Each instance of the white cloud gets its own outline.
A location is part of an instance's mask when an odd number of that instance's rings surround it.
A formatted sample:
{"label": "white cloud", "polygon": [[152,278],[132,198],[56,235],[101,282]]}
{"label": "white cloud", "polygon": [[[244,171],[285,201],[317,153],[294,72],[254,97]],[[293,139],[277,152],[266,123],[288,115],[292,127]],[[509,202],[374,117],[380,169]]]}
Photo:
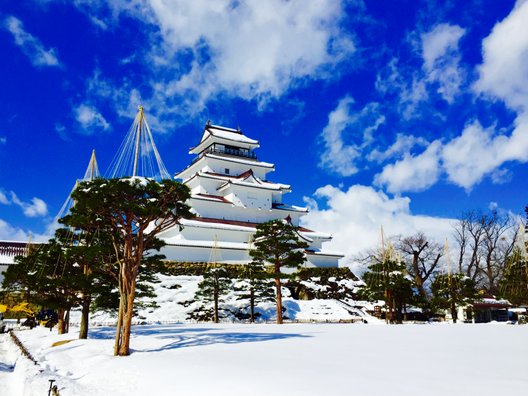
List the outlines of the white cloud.
{"label": "white cloud", "polygon": [[315,199],[325,201],[328,209],[319,209],[315,206],[310,213],[302,218],[303,226],[332,234],[334,239],[325,245],[327,249],[340,251],[346,254],[344,262],[354,267],[352,260],[353,256],[358,254],[366,249],[375,248],[380,245],[380,229],[382,225],[386,236],[402,235],[410,235],[420,231],[442,243],[445,239],[451,237],[453,219],[412,214],[410,207],[410,199],[406,197],[395,197],[391,198],[384,193],[371,187],[359,185],[353,185],[346,191],[330,185],[318,189],[308,201]]}
{"label": "white cloud", "polygon": [[502,21],[496,24],[489,36],[483,40],[483,62],[478,68],[479,78],[474,87],[477,92],[491,95],[503,100],[509,106],[513,109],[524,112],[528,111],[528,71],[527,67],[528,59],[528,1],[518,1],[512,12]]}
{"label": "white cloud", "polygon": [[18,228],[12,226],[4,220],[0,219],[0,239],[6,240],[23,241],[27,241],[29,237],[29,234],[22,230]]}
{"label": "white cloud", "polygon": [[26,231],[18,227],[13,226],[4,220],[0,218],[0,240],[20,241],[21,242],[27,241],[30,239],[34,242],[45,242],[49,240],[52,234],[42,234],[34,233],[30,231]]}
{"label": "white cloud", "polygon": [[55,49],[46,49],[39,39],[24,30],[23,23],[17,18],[9,15],[4,21],[3,25],[12,35],[15,41],[15,43],[30,60],[35,67],[60,67],[61,65],[57,56],[57,53]]}
{"label": "white cloud", "polygon": [[[420,154],[414,156],[407,150],[402,159],[385,166],[382,171],[375,176],[375,185],[385,187],[388,192],[395,193],[423,191],[436,183],[442,175],[446,175],[450,182],[468,191],[488,176],[495,185],[510,181],[511,175],[507,168],[502,167],[507,163],[513,161],[528,162],[528,116],[522,115],[517,117],[513,131],[509,133],[497,133],[494,127],[484,128],[477,120],[466,125],[461,134],[449,141],[442,143],[438,140],[431,143],[427,149]],[[383,158],[386,153],[391,153],[413,143],[412,138],[407,142],[407,138],[403,136],[383,153],[373,151],[369,159]]]}
{"label": "white cloud", "polygon": [[79,123],[84,132],[89,134],[94,132],[95,129],[101,129],[105,131],[110,129],[110,125],[99,111],[95,107],[85,104],[81,104],[74,109],[75,120]]}
{"label": "white cloud", "polygon": [[400,157],[401,155],[409,153],[416,146],[425,146],[428,144],[427,140],[421,137],[416,137],[411,135],[407,135],[402,133],[397,133],[395,142],[390,146],[383,151],[376,149],[372,150],[367,156],[368,161],[374,161],[380,163],[385,161],[389,159]]}
{"label": "white cloud", "polygon": [[328,119],[328,123],[322,132],[322,138],[324,142],[324,151],[321,157],[320,167],[326,167],[331,171],[335,172],[343,176],[348,176],[357,172],[357,168],[353,162],[359,157],[360,152],[356,146],[352,145],[346,145],[342,136],[350,121],[350,111],[349,107],[354,101],[349,96],[341,99],[336,109],[329,114]]}
{"label": "white cloud", "polygon": [[[379,113],[378,105],[375,103],[369,103],[362,110],[355,112],[351,112],[351,105],[355,102],[351,97],[346,96],[340,100],[336,109],[331,112],[328,117],[328,123],[322,131],[321,136],[324,146],[324,150],[321,155],[320,166],[329,170],[342,176],[350,176],[358,171],[356,164],[362,153],[362,149],[372,143],[373,139],[372,135],[385,121],[384,116]],[[355,141],[358,143],[347,143],[347,141]]]}
{"label": "white cloud", "polygon": [[7,196],[4,192],[0,190],[0,204],[4,204],[6,205],[10,204],[10,202]]}
{"label": "white cloud", "polygon": [[48,214],[47,204],[42,200],[40,198],[34,197],[31,200],[31,202],[27,202],[20,200],[16,194],[11,191],[11,202],[17,205],[22,208],[24,215],[28,217],[37,217],[44,216]]}
{"label": "white cloud", "polygon": [[424,67],[428,70],[432,70],[437,62],[443,58],[449,51],[458,51],[458,42],[466,31],[457,25],[440,24],[429,32],[421,35],[422,43],[422,54],[424,62]]}
{"label": "white cloud", "polygon": [[26,202],[19,199],[15,192],[11,191],[7,194],[0,189],[0,204],[9,205],[14,204],[22,208],[24,215],[28,217],[35,217],[44,216],[48,214],[47,204],[41,199],[36,197],[33,197],[30,202]]}
{"label": "white cloud", "polygon": [[[97,17],[95,22],[99,27],[102,21],[110,30],[117,26],[120,14],[149,25],[148,50],[136,54],[142,56],[150,74],[145,76],[145,81],[150,82],[150,90],[140,92],[146,109],[163,124],[171,122],[161,114],[185,115],[186,120],[204,111],[207,105],[221,95],[257,101],[261,109],[268,103],[308,80],[337,78],[339,74],[336,66],[349,58],[355,50],[354,44],[342,24],[346,15],[341,1],[327,0],[312,1],[296,0],[289,1],[277,0],[262,1],[258,0],[239,1],[225,0],[212,1],[198,0],[194,1],[178,0],[171,1],[147,0],[140,2],[113,1],[109,2],[96,2],[76,1],[76,6],[86,14]],[[131,91],[131,87],[125,84],[114,89]],[[162,125],[162,129],[169,129],[171,125]],[[123,106],[114,100],[116,107]]]}
{"label": "white cloud", "polygon": [[426,73],[428,84],[438,84],[437,91],[446,102],[452,103],[455,97],[459,92],[465,77],[465,73],[460,66],[460,56],[458,47],[458,43],[465,33],[465,30],[456,25],[440,24],[429,32],[421,35],[422,45],[422,55],[424,62],[424,69]]}
{"label": "white cloud", "polygon": [[440,161],[441,142],[437,140],[431,143],[425,151],[418,155],[414,156],[408,153],[404,155],[404,158],[392,164],[386,165],[381,172],[375,176],[374,183],[379,186],[385,186],[388,192],[399,193],[405,191],[410,191],[415,192],[422,191],[427,189],[436,183],[441,173]]}
{"label": "white cloud", "polygon": [[[339,29],[338,24],[342,14],[341,2],[331,1],[308,2],[297,0],[287,2],[278,0],[237,2],[226,0],[217,2],[203,1],[176,1],[170,2],[150,1],[150,5],[159,26],[167,50],[177,51],[192,49],[197,68],[180,78],[182,88],[191,87],[195,89],[203,84],[215,81],[216,87],[230,91],[236,90],[238,95],[245,98],[253,98],[260,95],[280,96],[298,78],[315,77],[320,67],[342,61],[354,48],[352,43]],[[209,60],[201,59],[200,51],[208,52]],[[186,78],[194,74],[194,78],[192,82]]]}
{"label": "white cloud", "polygon": [[428,85],[422,69],[417,71],[400,64],[398,58],[393,58],[387,63],[386,67],[381,69],[376,78],[375,87],[378,93],[384,95],[391,94],[395,94],[398,99],[397,101],[398,113],[403,119],[408,120],[421,115],[420,109],[420,105],[429,99]]}
{"label": "white cloud", "polygon": [[[519,161],[524,162],[528,161],[528,120],[526,116],[517,117],[515,128],[511,135],[496,134],[493,128],[483,128],[478,121],[468,124],[463,131],[462,134],[445,145],[442,155],[443,165],[450,181],[468,190],[481,181],[483,177],[493,172],[507,161]],[[495,182],[500,182],[501,178],[500,173],[495,175]]]}

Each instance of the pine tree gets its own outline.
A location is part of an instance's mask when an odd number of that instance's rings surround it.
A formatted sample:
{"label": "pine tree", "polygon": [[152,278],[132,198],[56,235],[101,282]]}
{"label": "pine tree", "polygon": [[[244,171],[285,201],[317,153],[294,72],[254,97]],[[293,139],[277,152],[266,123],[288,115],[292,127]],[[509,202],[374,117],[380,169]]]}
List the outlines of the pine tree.
{"label": "pine tree", "polygon": [[517,305],[524,304],[528,304],[528,258],[520,247],[515,247],[512,253],[507,260],[506,269],[500,284],[501,295],[512,303]]}
{"label": "pine tree", "polygon": [[206,303],[213,302],[213,311],[212,309],[214,323],[219,323],[219,309],[220,303],[224,301],[223,298],[224,294],[230,289],[231,283],[231,279],[228,277],[227,270],[221,266],[211,265],[206,268],[203,281],[199,283],[197,292],[195,295],[196,298]]}
{"label": "pine tree", "polygon": [[277,324],[283,324],[282,311],[281,268],[286,267],[297,269],[305,260],[305,256],[304,249],[308,247],[307,243],[303,241],[293,225],[285,220],[273,220],[268,222],[257,225],[257,230],[254,237],[254,243],[255,249],[250,250],[250,254],[254,261],[261,264],[271,264],[273,269],[273,275],[275,282],[276,296]]}
{"label": "pine tree", "polygon": [[64,219],[64,223],[72,227],[89,233],[101,231],[108,235],[114,249],[116,260],[119,266],[118,277],[119,305],[114,354],[124,356],[129,355],[130,334],[138,276],[145,253],[160,246],[157,236],[161,232],[179,224],[179,219],[192,217],[189,206],[185,202],[191,197],[188,187],[176,181],[164,180],[159,183],[153,180],[135,177],[128,179],[97,179],[93,181],[80,183],[71,195],[76,204],[71,208],[71,214]]}
{"label": "pine tree", "polygon": [[116,266],[115,254],[109,238],[101,232],[90,233],[63,228],[56,231],[56,238],[62,246],[64,253],[68,260],[75,263],[76,271],[65,274],[66,280],[76,284],[79,288],[78,293],[78,299],[82,308],[79,335],[79,339],[87,339],[88,335],[89,319],[89,314],[93,297],[108,293],[118,285],[112,279],[105,276],[105,271]]}
{"label": "pine tree", "polygon": [[375,262],[370,265],[367,272],[362,276],[366,286],[359,291],[359,296],[368,300],[383,300],[388,308],[387,317],[391,323],[395,322],[402,323],[404,307],[414,301],[415,295],[413,288],[413,283],[407,272],[405,264],[399,260],[388,257],[381,262]]}
{"label": "pine tree", "polygon": [[270,275],[262,264],[257,262],[251,262],[243,267],[241,282],[236,286],[235,291],[238,292],[238,300],[249,300],[250,316],[250,322],[255,323],[255,307],[258,302],[266,302],[275,300],[275,293],[270,279]]}
{"label": "pine tree", "polygon": [[3,287],[12,292],[17,292],[23,295],[25,301],[48,308],[56,310],[58,315],[58,334],[68,333],[68,314],[71,308],[79,304],[79,291],[83,286],[80,269],[76,263],[57,240],[52,239],[46,244],[42,244],[37,248],[31,249],[27,256],[18,256],[14,259],[17,265],[10,266],[4,275]]}
{"label": "pine tree", "polygon": [[456,273],[454,274],[443,274],[436,276],[432,283],[431,288],[433,296],[432,301],[433,307],[437,308],[450,310],[454,324],[457,320],[457,312],[456,307],[460,305],[466,305],[472,303],[473,301],[478,295],[475,281],[461,273]]}

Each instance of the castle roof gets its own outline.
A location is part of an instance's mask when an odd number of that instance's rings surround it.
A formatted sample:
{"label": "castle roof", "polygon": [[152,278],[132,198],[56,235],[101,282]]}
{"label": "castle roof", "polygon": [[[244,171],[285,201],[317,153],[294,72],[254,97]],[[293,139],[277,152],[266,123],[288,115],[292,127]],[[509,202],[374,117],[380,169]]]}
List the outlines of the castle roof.
{"label": "castle roof", "polygon": [[[196,217],[192,219],[182,219],[181,222],[183,226],[191,226],[209,228],[216,228],[230,230],[237,230],[254,232],[258,223],[246,221],[232,220],[212,218],[202,217]],[[302,227],[297,227],[297,231],[304,236],[313,239],[332,239],[332,237],[328,234],[315,231]]]}
{"label": "castle roof", "polygon": [[237,157],[230,157],[208,153],[205,153],[200,156],[193,162],[183,170],[176,174],[174,178],[184,178],[182,179],[190,178],[194,174],[193,170],[197,169],[201,169],[203,165],[202,162],[208,158],[224,162],[228,162],[245,165],[255,168],[255,167],[267,169],[269,173],[269,171],[274,171],[274,164],[260,161],[256,160],[248,159]]}
{"label": "castle roof", "polygon": [[199,171],[190,177],[184,180],[184,183],[188,183],[192,180],[198,177],[208,178],[212,179],[226,181],[217,189],[219,191],[231,185],[238,185],[248,187],[262,188],[264,189],[280,191],[290,191],[290,185],[272,182],[263,180],[254,176],[253,172],[251,169],[239,175],[228,175],[205,171]]}
{"label": "castle roof", "polygon": [[240,130],[214,125],[208,123],[205,127],[199,144],[189,150],[189,154],[199,154],[213,143],[217,143],[249,149],[253,149],[259,147],[259,142],[244,135]]}

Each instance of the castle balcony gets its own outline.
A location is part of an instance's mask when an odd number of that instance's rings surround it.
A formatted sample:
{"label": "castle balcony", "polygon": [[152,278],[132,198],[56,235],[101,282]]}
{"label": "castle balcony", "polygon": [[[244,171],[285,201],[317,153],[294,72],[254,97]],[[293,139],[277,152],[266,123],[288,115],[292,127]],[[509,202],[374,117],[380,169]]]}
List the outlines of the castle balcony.
{"label": "castle balcony", "polygon": [[193,161],[193,163],[200,159],[203,155],[208,154],[215,154],[230,157],[240,157],[255,160],[257,160],[257,156],[253,151],[245,149],[233,147],[213,145],[202,151],[200,155],[196,157]]}

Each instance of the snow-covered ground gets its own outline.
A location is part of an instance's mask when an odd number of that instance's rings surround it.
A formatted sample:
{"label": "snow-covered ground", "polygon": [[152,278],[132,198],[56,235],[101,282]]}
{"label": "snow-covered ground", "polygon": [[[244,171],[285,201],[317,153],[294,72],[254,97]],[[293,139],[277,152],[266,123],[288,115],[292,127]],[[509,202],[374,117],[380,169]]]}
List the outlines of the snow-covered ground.
{"label": "snow-covered ground", "polygon": [[[40,364],[29,364],[27,359],[17,356],[7,335],[0,335],[0,395],[42,395],[47,393],[47,379],[56,379],[62,396],[75,395],[279,395],[486,395],[525,394],[528,387],[528,326],[506,325],[453,325],[449,324],[382,326],[359,324],[289,324],[280,326],[268,324],[200,324],[134,326],[131,344],[132,354],[128,357],[112,357],[114,327],[91,328],[89,340],[76,340],[76,332],[60,336],[43,328],[15,332]],[[73,340],[68,343],[53,347],[53,343],[60,340]]]}

